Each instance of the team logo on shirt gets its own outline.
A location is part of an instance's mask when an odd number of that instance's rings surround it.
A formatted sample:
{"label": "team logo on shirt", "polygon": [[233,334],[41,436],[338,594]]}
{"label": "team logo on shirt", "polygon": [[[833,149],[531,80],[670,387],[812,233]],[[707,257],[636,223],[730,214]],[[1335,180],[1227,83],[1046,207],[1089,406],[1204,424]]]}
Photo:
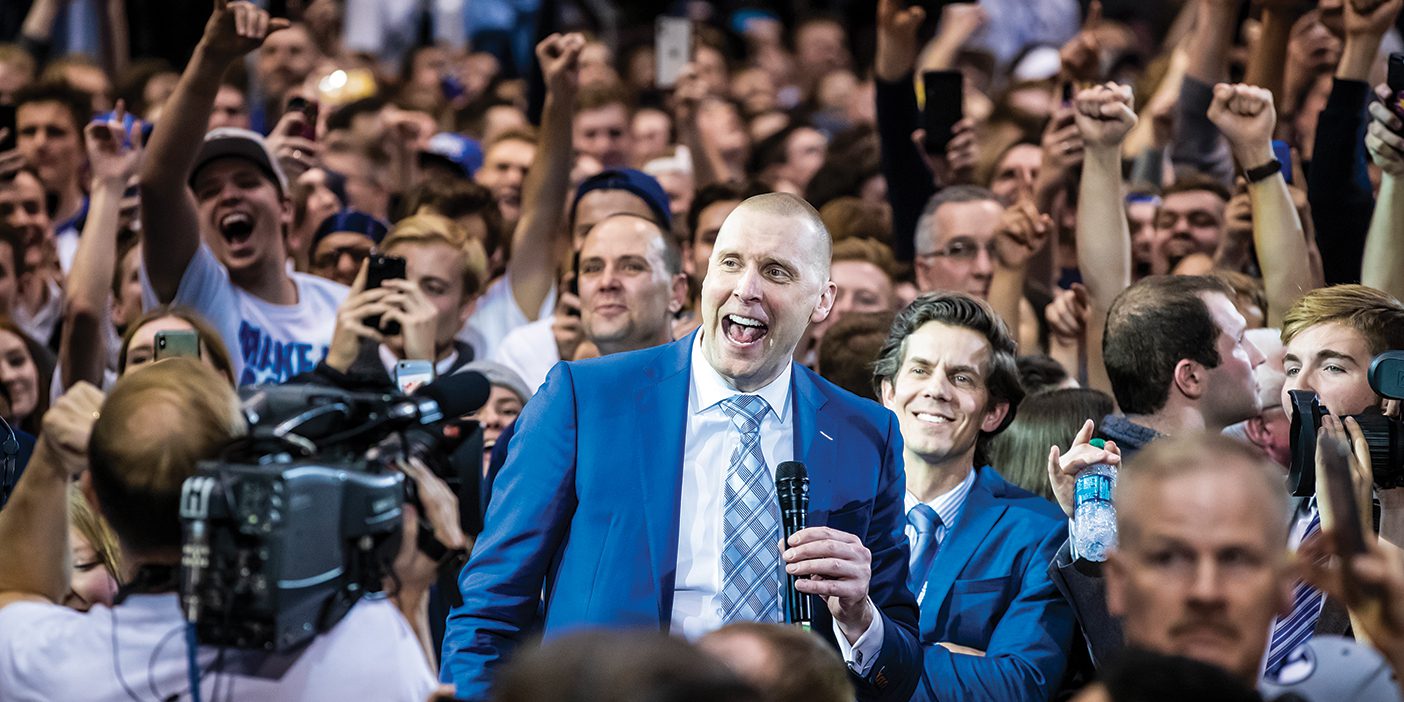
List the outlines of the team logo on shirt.
{"label": "team logo on shirt", "polygon": [[281,383],[299,374],[313,370],[318,362],[327,354],[329,346],[290,340],[285,341],[274,338],[263,329],[244,320],[240,325],[238,337],[243,366],[239,385],[271,383]]}

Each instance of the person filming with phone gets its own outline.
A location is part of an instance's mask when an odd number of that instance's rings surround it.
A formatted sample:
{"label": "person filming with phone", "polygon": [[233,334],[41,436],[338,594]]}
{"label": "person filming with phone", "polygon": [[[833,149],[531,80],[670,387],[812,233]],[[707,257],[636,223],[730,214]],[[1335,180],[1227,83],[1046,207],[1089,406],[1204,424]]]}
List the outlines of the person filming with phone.
{"label": "person filming with phone", "polygon": [[[486,256],[480,244],[450,219],[437,215],[423,214],[403,219],[391,229],[375,254],[365,262],[337,316],[332,342],[326,357],[312,372],[294,377],[290,382],[307,382],[360,390],[405,389],[398,381],[427,381],[451,373],[475,359],[472,347],[454,337],[473,310],[486,278]],[[412,368],[426,377],[409,378],[405,371]],[[407,361],[422,361],[433,368],[416,368]]]}

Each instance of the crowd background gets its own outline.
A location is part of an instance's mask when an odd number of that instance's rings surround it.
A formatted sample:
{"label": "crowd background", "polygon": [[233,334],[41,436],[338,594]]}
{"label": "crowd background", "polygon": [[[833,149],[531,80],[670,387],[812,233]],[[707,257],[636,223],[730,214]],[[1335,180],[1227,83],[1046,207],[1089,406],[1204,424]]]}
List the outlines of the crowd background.
{"label": "crowd background", "polygon": [[[1349,284],[1360,309],[1385,310],[1372,353],[1400,347],[1404,286],[1404,136],[1385,83],[1389,53],[1402,49],[1400,0],[1066,0],[951,2],[603,2],[580,0],[279,0],[206,4],[133,0],[13,0],[0,9],[0,311],[0,414],[14,429],[23,461],[43,443],[46,413],[75,387],[113,388],[118,378],[157,359],[157,332],[195,331],[201,359],[232,386],[294,381],[358,389],[392,388],[397,360],[429,360],[441,376],[462,369],[485,373],[494,389],[482,411],[489,482],[505,456],[514,421],[555,365],[684,339],[701,323],[702,287],[722,223],[750,195],[776,191],[801,197],[816,209],[833,243],[833,311],[805,329],[794,358],[850,392],[892,406],[878,362],[898,312],[926,293],[955,291],[986,302],[1010,332],[1019,376],[1008,418],[980,431],[974,466],[991,465],[1010,483],[1070,510],[1069,455],[1085,456],[1091,433],[1131,446],[1104,417],[1164,417],[1153,395],[1181,379],[1148,371],[1159,359],[1196,358],[1174,340],[1191,332],[1169,313],[1151,331],[1117,296],[1142,278],[1208,276],[1180,293],[1224,292],[1234,309],[1209,313],[1231,340],[1200,363],[1216,372],[1194,398],[1200,429],[1224,430],[1285,470],[1291,459],[1285,387],[1298,375],[1282,344],[1311,324],[1289,313],[1311,291]],[[74,489],[71,606],[109,605],[128,575],[112,530]],[[949,136],[925,134],[925,71],[957,71],[962,108]],[[663,14],[691,21],[691,44],[674,85],[658,85],[654,21]],[[530,669],[560,660],[527,657],[512,682],[528,700],[551,695]],[[442,634],[420,602],[405,609],[433,660]],[[367,284],[372,253],[405,258],[404,279]],[[698,668],[661,673],[728,687]],[[780,637],[765,644],[804,658],[803,645]],[[662,645],[571,641],[566,649]],[[1188,663],[1132,659],[1129,670]],[[1076,640],[1099,663],[1095,633]],[[1174,285],[1145,305],[1171,305]],[[814,674],[838,699],[853,693]],[[1052,679],[1039,694],[1077,689]]]}

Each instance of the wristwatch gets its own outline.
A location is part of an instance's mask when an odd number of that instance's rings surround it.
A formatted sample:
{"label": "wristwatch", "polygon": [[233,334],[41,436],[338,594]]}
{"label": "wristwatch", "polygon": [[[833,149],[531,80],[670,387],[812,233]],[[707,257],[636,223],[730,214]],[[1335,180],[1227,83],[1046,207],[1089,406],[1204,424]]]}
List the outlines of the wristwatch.
{"label": "wristwatch", "polygon": [[1266,163],[1252,168],[1246,169],[1243,174],[1249,184],[1259,182],[1281,171],[1282,164],[1278,159],[1274,158]]}

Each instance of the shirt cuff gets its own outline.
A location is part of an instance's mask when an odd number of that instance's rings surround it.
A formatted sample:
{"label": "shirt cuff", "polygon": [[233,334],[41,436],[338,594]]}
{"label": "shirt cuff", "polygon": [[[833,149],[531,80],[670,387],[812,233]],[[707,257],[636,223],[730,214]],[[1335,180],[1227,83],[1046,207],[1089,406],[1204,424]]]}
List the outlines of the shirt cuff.
{"label": "shirt cuff", "polygon": [[853,644],[849,644],[837,621],[833,621],[833,629],[843,658],[850,670],[860,677],[865,677],[871,669],[880,653],[884,634],[884,623],[881,614],[869,597],[867,604],[872,620],[870,626]]}

